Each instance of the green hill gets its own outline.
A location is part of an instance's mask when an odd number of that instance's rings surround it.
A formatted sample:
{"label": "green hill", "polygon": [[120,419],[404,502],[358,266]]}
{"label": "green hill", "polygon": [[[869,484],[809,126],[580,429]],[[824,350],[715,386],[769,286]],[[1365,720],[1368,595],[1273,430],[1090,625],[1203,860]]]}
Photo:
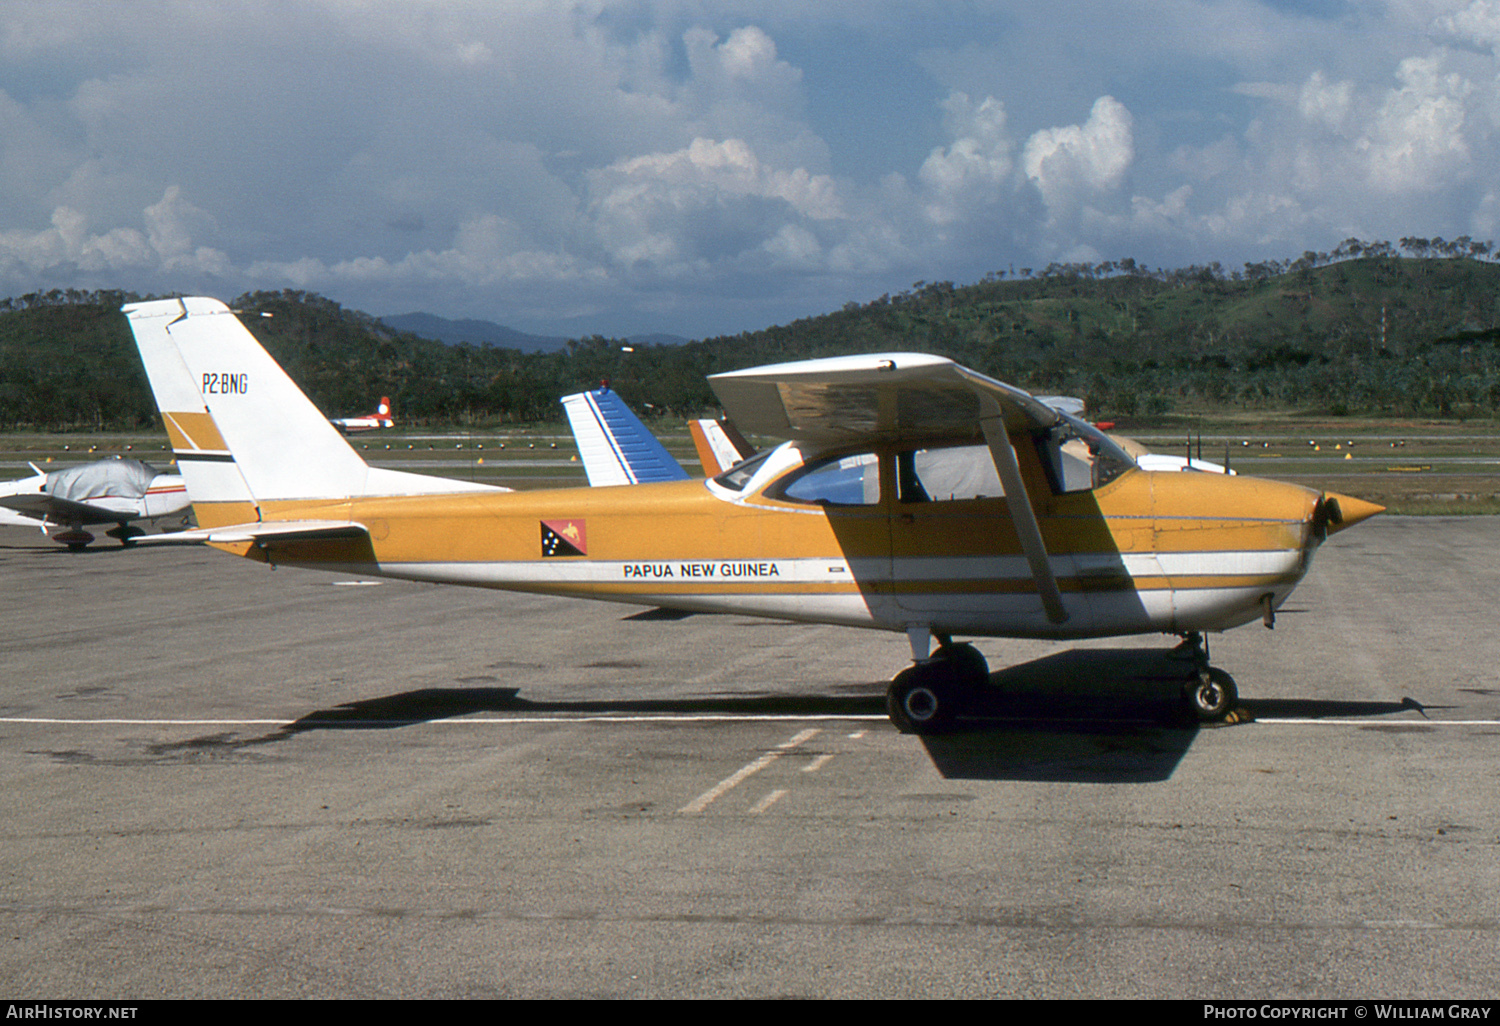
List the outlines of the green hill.
{"label": "green hill", "polygon": [[[1194,412],[1303,408],[1322,412],[1451,417],[1492,416],[1500,399],[1500,266],[1488,261],[1488,247],[1403,239],[1402,249],[1440,256],[1401,257],[1389,244],[1348,242],[1337,252],[1225,271],[1217,265],[1151,272],[1128,261],[996,273],[973,285],[918,282],[908,291],[763,331],[678,345],[631,346],[597,336],[570,342],[558,352],[528,353],[490,346],[448,345],[401,332],[322,297],[299,292],[255,293],[233,300],[245,323],[329,416],[364,412],[380,395],[390,395],[402,422],[441,426],[559,419],[557,397],[608,381],[635,407],[677,417],[695,416],[715,405],[705,375],[756,364],[857,352],[912,350],[948,356],[990,375],[1038,392],[1078,395],[1102,418]],[[0,426],[12,429],[138,429],[152,424],[156,414],[119,306],[138,297],[119,293],[52,293],[0,301]]]}

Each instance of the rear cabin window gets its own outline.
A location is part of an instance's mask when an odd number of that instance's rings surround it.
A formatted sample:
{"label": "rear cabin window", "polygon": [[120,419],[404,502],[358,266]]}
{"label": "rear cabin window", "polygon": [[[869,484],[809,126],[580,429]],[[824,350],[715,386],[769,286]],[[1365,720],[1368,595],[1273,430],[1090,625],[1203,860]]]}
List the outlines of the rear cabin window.
{"label": "rear cabin window", "polygon": [[905,503],[990,498],[1002,497],[1004,493],[990,450],[984,444],[949,448],[913,450],[899,453],[897,457],[899,501]]}

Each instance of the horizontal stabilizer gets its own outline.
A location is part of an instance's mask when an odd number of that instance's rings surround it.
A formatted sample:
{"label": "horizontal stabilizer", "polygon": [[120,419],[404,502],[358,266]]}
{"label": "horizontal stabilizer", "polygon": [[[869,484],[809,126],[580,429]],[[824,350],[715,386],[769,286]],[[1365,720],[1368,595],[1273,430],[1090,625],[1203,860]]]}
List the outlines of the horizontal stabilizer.
{"label": "horizontal stabilizer", "polygon": [[300,520],[296,521],[253,522],[226,526],[144,536],[134,539],[138,545],[237,544],[277,541],[327,540],[368,537],[368,529],[360,523],[349,521]]}

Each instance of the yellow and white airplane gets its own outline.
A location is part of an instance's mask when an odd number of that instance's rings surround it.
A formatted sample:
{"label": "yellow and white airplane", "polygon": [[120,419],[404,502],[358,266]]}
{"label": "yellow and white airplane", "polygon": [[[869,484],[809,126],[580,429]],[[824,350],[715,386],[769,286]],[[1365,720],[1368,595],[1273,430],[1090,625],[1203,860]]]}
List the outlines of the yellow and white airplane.
{"label": "yellow and white airplane", "polygon": [[1185,675],[1184,698],[1201,719],[1223,718],[1237,701],[1232,679],[1209,665],[1200,634],[1273,618],[1327,535],[1381,511],[1359,499],[1244,476],[1146,472],[1100,431],[1020,390],[938,357],[901,353],[824,359],[730,372],[709,379],[727,414],[745,431],[789,440],[707,480],[522,492],[368,467],[221,302],[200,297],[125,306],[200,526],[175,536],[273,564],[905,632],[914,660],[889,686],[888,709],[900,729],[924,733],[945,728],[989,680],[984,658],[954,636],[1072,639],[1159,632],[1182,635],[1196,671]]}

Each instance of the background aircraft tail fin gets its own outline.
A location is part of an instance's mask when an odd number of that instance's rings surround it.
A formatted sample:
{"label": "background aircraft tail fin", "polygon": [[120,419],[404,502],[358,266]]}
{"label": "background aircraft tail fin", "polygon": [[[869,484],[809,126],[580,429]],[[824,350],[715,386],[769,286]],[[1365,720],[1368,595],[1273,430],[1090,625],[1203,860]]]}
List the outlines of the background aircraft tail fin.
{"label": "background aircraft tail fin", "polygon": [[689,422],[690,432],[706,477],[713,477],[748,458],[757,451],[744,438],[732,422],[709,419],[698,419]]}
{"label": "background aircraft tail fin", "polygon": [[628,484],[689,479],[687,473],[618,396],[607,387],[595,391],[565,396],[562,401],[591,486]]}

